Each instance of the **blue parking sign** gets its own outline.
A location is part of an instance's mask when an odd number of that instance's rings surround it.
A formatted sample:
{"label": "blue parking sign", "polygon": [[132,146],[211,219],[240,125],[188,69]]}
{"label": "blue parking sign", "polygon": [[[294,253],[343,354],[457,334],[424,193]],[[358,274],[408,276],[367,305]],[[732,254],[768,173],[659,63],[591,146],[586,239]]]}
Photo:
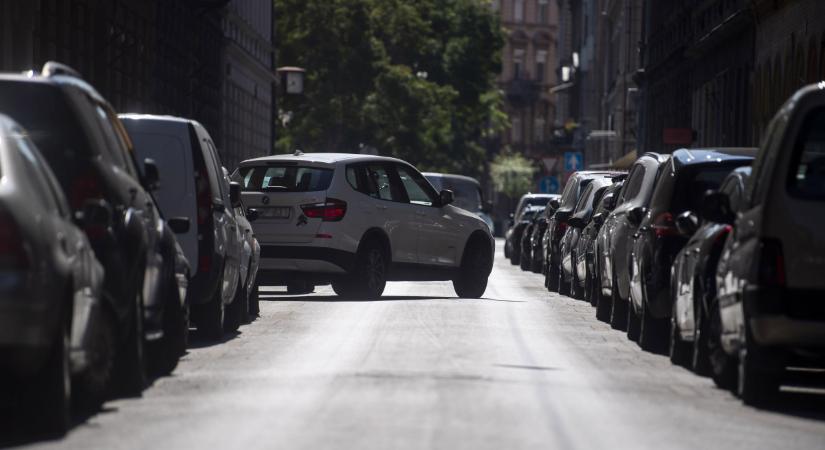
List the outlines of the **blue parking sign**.
{"label": "blue parking sign", "polygon": [[582,170],[584,167],[583,161],[584,162],[583,154],[580,152],[564,152],[564,166],[566,171],[571,172]]}
{"label": "blue parking sign", "polygon": [[558,193],[559,189],[559,182],[558,177],[554,176],[546,176],[541,178],[539,182],[539,191],[542,193]]}

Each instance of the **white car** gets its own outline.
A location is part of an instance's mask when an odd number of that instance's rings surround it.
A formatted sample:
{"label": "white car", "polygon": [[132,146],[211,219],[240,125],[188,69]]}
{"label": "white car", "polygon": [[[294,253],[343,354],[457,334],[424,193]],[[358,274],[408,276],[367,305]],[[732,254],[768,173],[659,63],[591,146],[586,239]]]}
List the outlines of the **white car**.
{"label": "white car", "polygon": [[258,276],[260,284],[293,285],[302,282],[308,285],[330,283],[338,296],[373,298],[380,297],[387,281],[424,281],[451,280],[459,297],[477,298],[483,295],[493,263],[494,242],[488,227],[478,216],[450,204],[453,200],[452,191],[437,192],[418,170],[402,160],[370,155],[296,152],[295,154],[264,157],[242,162],[232,178],[242,180],[242,198],[246,206],[257,211],[257,219],[254,224],[255,234],[262,248]]}

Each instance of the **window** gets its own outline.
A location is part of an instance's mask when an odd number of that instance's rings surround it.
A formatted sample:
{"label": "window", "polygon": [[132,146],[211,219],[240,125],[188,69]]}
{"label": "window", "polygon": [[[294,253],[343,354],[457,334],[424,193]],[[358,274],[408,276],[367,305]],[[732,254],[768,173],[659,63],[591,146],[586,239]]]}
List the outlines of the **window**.
{"label": "window", "polygon": [[638,164],[631,172],[620,199],[617,204],[634,199],[638,195],[641,190],[646,171],[644,166]]}
{"label": "window", "polygon": [[247,167],[240,168],[240,174],[243,180],[243,191],[269,192],[308,192],[323,191],[328,188],[332,178],[333,170],[320,168],[285,165],[271,165],[267,166]]}
{"label": "window", "polygon": [[804,122],[794,147],[794,154],[791,165],[791,171],[788,175],[788,187],[791,194],[796,196],[822,200],[825,200],[825,108],[819,108],[810,113]]}
{"label": "window", "polygon": [[538,0],[538,19],[541,24],[547,24],[549,20],[548,11],[548,0]]}
{"label": "window", "polygon": [[437,204],[437,196],[432,187],[421,174],[413,169],[399,164],[397,168],[398,175],[403,185],[410,203],[426,206],[432,206]]}
{"label": "window", "polygon": [[513,79],[521,79],[524,65],[524,60],[525,50],[521,48],[517,48],[513,50]]}
{"label": "window", "polygon": [[522,22],[524,19],[524,0],[514,0],[514,21],[518,22]]}
{"label": "window", "polygon": [[515,117],[512,119],[511,134],[511,138],[512,142],[516,143],[520,143],[522,140],[522,125],[520,117]]}
{"label": "window", "polygon": [[536,53],[536,67],[535,72],[537,81],[544,81],[545,69],[546,66],[547,52],[546,50],[538,50]]}

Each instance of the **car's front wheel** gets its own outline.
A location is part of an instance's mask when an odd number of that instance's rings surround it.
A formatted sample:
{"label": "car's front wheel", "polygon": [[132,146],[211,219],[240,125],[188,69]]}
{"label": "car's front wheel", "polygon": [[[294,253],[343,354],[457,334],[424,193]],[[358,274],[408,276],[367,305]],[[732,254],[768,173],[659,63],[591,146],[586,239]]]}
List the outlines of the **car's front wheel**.
{"label": "car's front wheel", "polygon": [[453,284],[456,294],[462,298],[480,298],[484,293],[487,286],[491,261],[491,254],[480,244],[476,244],[468,248],[462,260],[462,263],[457,276],[453,280]]}

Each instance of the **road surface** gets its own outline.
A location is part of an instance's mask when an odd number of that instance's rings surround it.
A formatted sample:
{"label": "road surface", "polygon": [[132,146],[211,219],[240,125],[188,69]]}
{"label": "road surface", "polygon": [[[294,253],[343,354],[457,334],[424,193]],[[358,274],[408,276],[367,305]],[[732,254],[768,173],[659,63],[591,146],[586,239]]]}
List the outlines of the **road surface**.
{"label": "road surface", "polygon": [[326,286],[307,296],[267,295],[261,305],[261,317],[221,344],[196,341],[172,376],[158,379],[138,398],[109,401],[103,410],[80,421],[63,440],[23,443],[34,448],[113,449],[349,448],[354,449],[663,449],[760,449],[825,449],[825,410],[819,406],[825,395],[787,393],[778,410],[766,411],[745,407],[729,393],[715,389],[712,382],[670,364],[666,357],[643,352],[623,334],[596,320],[589,304],[547,293],[539,275],[523,272],[503,259],[499,240],[495,267],[483,300],[456,299],[450,283],[391,283],[380,301],[339,301]]}

